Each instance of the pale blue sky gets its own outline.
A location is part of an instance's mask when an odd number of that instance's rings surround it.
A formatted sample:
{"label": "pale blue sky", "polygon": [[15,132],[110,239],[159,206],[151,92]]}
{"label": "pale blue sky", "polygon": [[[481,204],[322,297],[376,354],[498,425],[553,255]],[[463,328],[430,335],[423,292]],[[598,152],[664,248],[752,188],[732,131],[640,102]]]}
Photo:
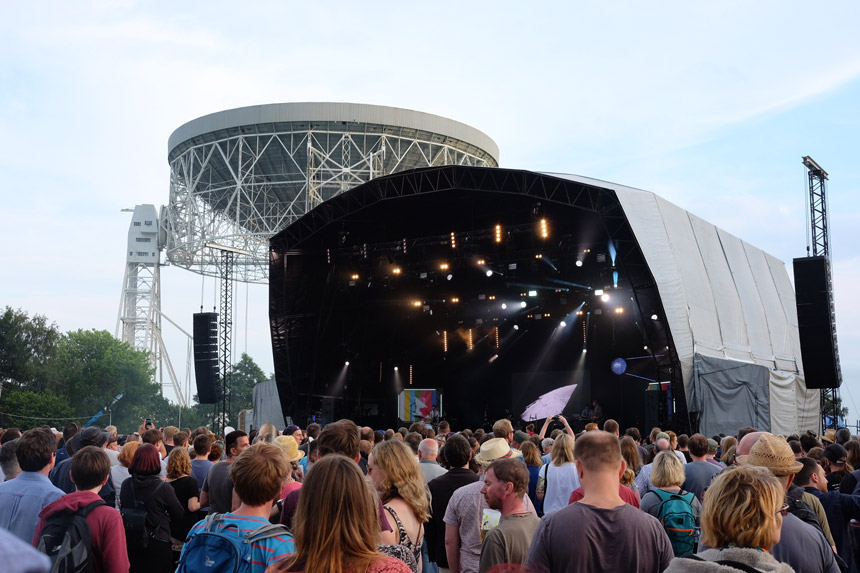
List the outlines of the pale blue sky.
{"label": "pale blue sky", "polygon": [[[860,304],[851,294],[860,280],[860,259],[856,247],[860,225],[858,138],[860,131],[860,44],[856,40],[860,4],[834,1],[822,7],[799,2],[644,3],[398,2],[101,2],[0,3],[0,169],[3,204],[0,231],[0,303],[49,316],[63,329],[115,328],[129,218],[119,210],[140,203],[166,204],[168,197],[167,137],[178,125],[207,113],[244,105],[296,101],[348,101],[411,108],[452,118],[481,129],[500,145],[502,167],[576,173],[653,191],[787,262],[806,253],[805,174],[799,157],[811,154],[830,174],[831,239],[845,401],[853,419],[860,417]],[[174,267],[163,272],[163,305],[166,313],[190,330],[191,314],[203,304],[214,305],[214,282]],[[249,288],[247,350],[268,372],[273,368],[266,317],[266,288]],[[166,333],[176,370],[185,371],[186,346],[180,334]],[[243,316],[237,322],[238,351],[246,349]],[[244,286],[236,299],[244,314]]]}

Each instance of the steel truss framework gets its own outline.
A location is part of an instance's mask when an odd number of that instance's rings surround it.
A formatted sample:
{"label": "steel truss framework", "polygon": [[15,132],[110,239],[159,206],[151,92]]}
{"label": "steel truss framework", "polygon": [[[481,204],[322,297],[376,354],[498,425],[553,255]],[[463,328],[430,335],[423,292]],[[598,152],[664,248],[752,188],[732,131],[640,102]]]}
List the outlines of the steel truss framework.
{"label": "steel truss framework", "polygon": [[222,276],[218,254],[203,246],[208,241],[249,251],[252,255],[235,260],[235,276],[239,281],[265,283],[268,276],[268,241],[273,236],[325,201],[376,177],[416,168],[451,165],[495,167],[496,163],[490,154],[468,143],[434,133],[397,127],[343,122],[293,122],[250,126],[216,140],[179,146],[169,157],[171,171],[167,255],[173,264],[210,276]]}
{"label": "steel truss framework", "polygon": [[[301,249],[304,242],[333,223],[382,201],[415,195],[456,190],[487,193],[487,202],[492,201],[492,193],[523,195],[544,202],[590,211],[598,215],[606,231],[620,248],[616,264],[629,278],[636,302],[638,321],[644,338],[660,351],[653,354],[660,381],[671,384],[668,392],[660,391],[659,421],[669,421],[678,432],[690,432],[696,429],[688,414],[680,367],[669,330],[663,322],[649,319],[652,312],[664,317],[661,299],[655,282],[614,191],[569,180],[527,171],[446,166],[426,169],[379,178],[310,212],[272,239],[270,257],[270,321],[275,353],[275,370],[284,413],[292,412],[297,405],[294,401],[300,390],[301,381],[291,380],[290,347],[306,334],[303,323],[308,314],[284,307],[281,291],[292,279],[286,268],[286,256],[291,251]],[[398,242],[410,248],[428,241],[445,240],[441,237],[408,238]]]}
{"label": "steel truss framework", "polygon": [[161,296],[160,287],[160,264],[128,262],[126,267],[118,319],[116,336],[121,340],[130,344],[137,350],[147,352],[156,379],[163,388],[165,384],[165,371],[179,402],[184,407],[187,403],[187,396],[183,392],[164,344],[162,336],[162,315],[160,305]]}

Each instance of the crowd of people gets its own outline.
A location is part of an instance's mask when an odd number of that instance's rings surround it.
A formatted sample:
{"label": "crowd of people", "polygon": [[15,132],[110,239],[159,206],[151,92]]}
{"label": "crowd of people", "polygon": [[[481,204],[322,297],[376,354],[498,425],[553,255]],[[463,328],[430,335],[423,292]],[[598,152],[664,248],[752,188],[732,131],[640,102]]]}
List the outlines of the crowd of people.
{"label": "crowd of people", "polygon": [[668,571],[857,572],[860,561],[860,492],[860,444],[846,428],[784,437],[746,427],[733,436],[679,435],[656,427],[643,439],[638,428],[621,429],[611,418],[576,435],[562,415],[549,417],[537,433],[533,424],[516,431],[509,419],[498,420],[491,429],[452,431],[448,423],[417,422],[406,428],[379,430],[342,420],[324,425],[288,426],[281,432],[271,423],[249,433],[227,427],[220,436],[207,429],[141,426],[138,432],[118,436],[115,429],[69,424],[60,432],[48,427],[0,430],[0,560],[9,572],[91,570],[98,573],[227,571],[280,572],[432,573],[598,571]]}

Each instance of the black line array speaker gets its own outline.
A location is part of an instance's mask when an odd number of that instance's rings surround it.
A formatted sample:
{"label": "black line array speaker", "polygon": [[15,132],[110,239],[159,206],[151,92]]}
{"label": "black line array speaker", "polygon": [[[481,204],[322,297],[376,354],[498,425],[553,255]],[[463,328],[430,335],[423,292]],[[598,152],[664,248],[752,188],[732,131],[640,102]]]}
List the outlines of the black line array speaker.
{"label": "black line array speaker", "polygon": [[827,257],[817,256],[793,259],[793,263],[800,343],[806,386],[811,389],[838,388],[842,382],[835,328],[835,315],[831,297],[831,279],[829,261]]}
{"label": "black line array speaker", "polygon": [[218,339],[218,313],[212,312],[208,313],[194,313],[193,318],[193,338],[195,370],[195,376],[199,404],[214,404],[221,400],[222,394],[219,372]]}

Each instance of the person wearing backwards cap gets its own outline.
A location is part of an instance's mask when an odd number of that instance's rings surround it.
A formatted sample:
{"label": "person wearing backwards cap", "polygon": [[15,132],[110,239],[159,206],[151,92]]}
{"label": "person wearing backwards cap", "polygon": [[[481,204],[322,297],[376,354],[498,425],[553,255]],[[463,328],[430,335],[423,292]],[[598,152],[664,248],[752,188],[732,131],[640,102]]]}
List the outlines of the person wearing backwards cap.
{"label": "person wearing backwards cap", "polygon": [[[514,453],[507,440],[503,437],[486,440],[474,458],[480,469],[479,481],[457,489],[451,497],[444,516],[446,553],[451,573],[478,573],[482,544],[480,527],[483,511],[489,507],[482,492],[484,486],[483,473],[492,462],[498,459],[514,457]],[[523,506],[526,512],[537,515],[536,511],[526,492],[523,496]]]}
{"label": "person wearing backwards cap", "polygon": [[[738,456],[739,465],[762,467],[770,471],[780,482],[786,491],[785,501],[789,513],[782,519],[780,541],[770,549],[770,553],[779,561],[790,565],[795,571],[835,573],[840,570],[834,553],[832,538],[826,539],[822,529],[827,526],[826,516],[822,516],[823,522],[819,522],[816,514],[803,500],[804,496],[802,489],[793,484],[796,475],[804,466],[796,460],[790,445],[783,438],[762,432],[757,432],[744,437],[741,444],[744,454]],[[815,504],[820,505],[815,497],[809,494]],[[827,528],[828,536],[831,531]]]}
{"label": "person wearing backwards cap", "polygon": [[826,473],[827,481],[828,491],[840,491],[840,486],[842,479],[854,470],[847,461],[848,454],[846,449],[838,443],[834,443],[827,446],[821,454],[822,465]]}

